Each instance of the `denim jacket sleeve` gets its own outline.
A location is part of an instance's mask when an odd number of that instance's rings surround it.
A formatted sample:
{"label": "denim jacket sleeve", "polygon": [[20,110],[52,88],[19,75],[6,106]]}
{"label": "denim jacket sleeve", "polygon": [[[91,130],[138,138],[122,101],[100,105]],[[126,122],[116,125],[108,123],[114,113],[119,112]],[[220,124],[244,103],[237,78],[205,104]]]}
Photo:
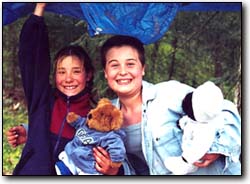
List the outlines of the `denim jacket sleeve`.
{"label": "denim jacket sleeve", "polygon": [[224,170],[226,171],[232,164],[240,162],[241,148],[241,118],[235,105],[231,102],[225,99],[224,104],[223,111],[223,115],[224,119],[223,126],[217,131],[216,138],[209,151],[209,153],[218,153],[226,156],[226,162]]}

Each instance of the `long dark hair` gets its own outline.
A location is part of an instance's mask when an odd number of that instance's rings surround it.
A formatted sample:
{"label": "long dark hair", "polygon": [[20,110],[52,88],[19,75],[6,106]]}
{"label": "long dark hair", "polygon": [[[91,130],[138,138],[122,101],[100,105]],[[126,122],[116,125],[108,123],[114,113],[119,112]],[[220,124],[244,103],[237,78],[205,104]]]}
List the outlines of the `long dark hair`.
{"label": "long dark hair", "polygon": [[64,47],[58,51],[54,58],[54,70],[53,74],[55,78],[55,76],[58,62],[65,58],[65,57],[72,56],[76,56],[82,62],[85,69],[85,72],[88,74],[92,74],[90,79],[91,80],[87,81],[86,86],[89,90],[91,93],[93,86],[94,72],[94,68],[92,64],[92,61],[87,53],[81,46],[77,45],[71,45]]}

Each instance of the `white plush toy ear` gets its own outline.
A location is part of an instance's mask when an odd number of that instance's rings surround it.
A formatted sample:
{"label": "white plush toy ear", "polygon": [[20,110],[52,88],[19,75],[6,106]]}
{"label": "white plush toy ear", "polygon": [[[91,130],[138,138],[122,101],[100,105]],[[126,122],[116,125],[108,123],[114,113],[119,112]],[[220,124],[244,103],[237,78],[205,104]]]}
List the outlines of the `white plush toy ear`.
{"label": "white plush toy ear", "polygon": [[194,90],[192,98],[192,104],[194,116],[197,121],[202,122],[208,122],[215,118],[221,113],[223,105],[224,98],[221,89],[212,82],[208,81],[203,84],[199,86]]}
{"label": "white plush toy ear", "polygon": [[185,175],[189,173],[195,172],[198,168],[192,164],[190,164],[184,161],[181,156],[177,157],[169,157],[165,159],[164,163],[167,169],[173,173],[175,175]]}

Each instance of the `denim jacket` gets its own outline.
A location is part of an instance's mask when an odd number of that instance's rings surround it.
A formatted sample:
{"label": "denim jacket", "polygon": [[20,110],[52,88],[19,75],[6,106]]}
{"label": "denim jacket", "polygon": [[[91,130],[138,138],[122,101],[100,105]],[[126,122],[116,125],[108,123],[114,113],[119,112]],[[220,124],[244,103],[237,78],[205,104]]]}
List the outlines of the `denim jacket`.
{"label": "denim jacket", "polygon": [[[164,166],[164,160],[170,156],[180,156],[182,152],[181,148],[182,130],[177,126],[177,122],[184,114],[181,104],[187,93],[191,92],[194,88],[177,81],[171,81],[159,83],[154,85],[143,80],[142,98],[143,96],[141,129],[142,131],[142,150],[150,171],[150,175],[169,175],[173,174]],[[206,168],[200,168],[195,172],[190,175],[241,175],[241,165],[240,161],[241,147],[241,118],[235,106],[232,102],[225,100],[224,103],[223,113],[224,121],[224,126],[217,131],[215,139],[208,153],[218,153],[224,155],[220,157]],[[132,175],[136,174],[127,158],[123,164],[124,174],[127,175]],[[119,99],[114,99],[113,104],[120,108]]]}

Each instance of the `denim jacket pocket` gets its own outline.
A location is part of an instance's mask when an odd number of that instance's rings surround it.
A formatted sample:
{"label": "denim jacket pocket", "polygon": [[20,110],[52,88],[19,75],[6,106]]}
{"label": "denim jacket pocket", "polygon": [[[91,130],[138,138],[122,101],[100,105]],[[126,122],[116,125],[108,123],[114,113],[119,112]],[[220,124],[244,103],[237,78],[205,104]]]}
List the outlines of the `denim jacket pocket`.
{"label": "denim jacket pocket", "polygon": [[173,126],[165,126],[167,127],[160,128],[158,133],[154,136],[153,137],[153,143],[157,153],[162,156],[166,157],[171,156],[177,156],[181,155],[181,142],[180,140],[181,132],[177,127]]}

